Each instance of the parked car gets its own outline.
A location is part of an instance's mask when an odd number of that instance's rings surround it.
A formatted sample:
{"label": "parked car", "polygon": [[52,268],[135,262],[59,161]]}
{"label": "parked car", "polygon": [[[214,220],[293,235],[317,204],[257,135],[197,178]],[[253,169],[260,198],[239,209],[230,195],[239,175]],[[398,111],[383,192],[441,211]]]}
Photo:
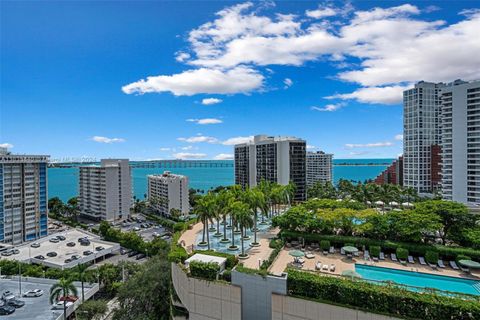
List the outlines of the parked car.
{"label": "parked car", "polygon": [[23,294],[23,297],[39,297],[43,295],[44,291],[40,289],[35,289],[27,291]]}
{"label": "parked car", "polygon": [[135,227],[134,226],[133,231],[138,231],[141,229],[139,227]]}
{"label": "parked car", "polygon": [[25,302],[17,299],[15,298],[13,299],[11,299],[6,302],[6,304],[12,306],[16,308],[20,308],[24,306],[25,304]]}
{"label": "parked car", "polygon": [[76,254],[74,255],[72,255],[71,258],[72,260],[76,260],[81,259],[81,256]]}
{"label": "parked car", "polygon": [[137,260],[138,260],[142,259],[146,257],[146,255],[142,253],[138,254],[135,258]]}
{"label": "parked car", "polygon": [[55,252],[48,252],[46,255],[49,257],[53,257],[57,256],[57,253]]}
{"label": "parked car", "polygon": [[120,249],[120,254],[123,255],[125,255],[127,252],[128,251],[123,248]]}
{"label": "parked car", "polygon": [[11,250],[12,254],[19,254],[20,253],[19,249],[13,249]]}
{"label": "parked car", "polygon": [[49,241],[53,243],[58,243],[60,241],[56,236],[55,238],[51,238]]}
{"label": "parked car", "polygon": [[40,247],[40,243],[34,242],[36,243],[31,244],[32,249],[33,248],[37,248]]}
{"label": "parked car", "polygon": [[77,244],[74,242],[68,242],[66,245],[69,247],[73,247]]}
{"label": "parked car", "polygon": [[45,260],[45,257],[42,255],[38,255],[33,258],[40,260]]}
{"label": "parked car", "polygon": [[5,302],[6,301],[10,300],[15,299],[15,294],[14,296],[13,292],[9,291],[5,291],[4,293],[3,291],[2,298]]}
{"label": "parked car", "polygon": [[59,299],[59,301],[65,301],[74,302],[78,300],[78,297],[73,295],[67,295],[69,296],[64,297],[66,296],[61,296]]}
{"label": "parked car", "polygon": [[78,242],[82,242],[80,241],[87,239],[87,237],[80,237],[79,239],[78,237]]}
{"label": "parked car", "polygon": [[58,235],[56,238],[61,241],[67,240],[66,239],[66,237],[62,235]]}
{"label": "parked car", "polygon": [[62,301],[58,301],[58,302],[52,305],[52,309],[55,310],[63,310],[64,308],[64,302],[67,309],[69,307],[74,304],[72,303],[74,302],[65,301],[67,302]]}
{"label": "parked car", "polygon": [[11,256],[13,254],[11,250],[7,250],[9,251],[5,251],[0,254],[3,256]]}
{"label": "parked car", "polygon": [[0,315],[9,315],[15,312],[15,307],[5,304],[2,306],[0,306]]}
{"label": "parked car", "polygon": [[136,251],[132,251],[128,253],[128,257],[132,257],[138,254]]}
{"label": "parked car", "polygon": [[73,261],[71,258],[68,258],[64,260],[64,263],[67,264]]}
{"label": "parked car", "polygon": [[83,246],[87,246],[91,244],[89,240],[87,239],[83,239],[85,240],[80,241],[80,244]]}
{"label": "parked car", "polygon": [[93,254],[93,252],[89,250],[87,250],[83,252],[83,255],[87,256]]}
{"label": "parked car", "polygon": [[98,246],[94,249],[97,251],[101,251],[105,249],[103,246]]}

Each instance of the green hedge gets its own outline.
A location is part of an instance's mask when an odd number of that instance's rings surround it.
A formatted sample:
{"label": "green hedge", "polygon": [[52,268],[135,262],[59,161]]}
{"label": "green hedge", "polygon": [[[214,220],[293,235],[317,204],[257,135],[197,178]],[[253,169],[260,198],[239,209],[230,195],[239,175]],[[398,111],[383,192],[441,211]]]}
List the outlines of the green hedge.
{"label": "green hedge", "polygon": [[230,269],[234,267],[238,262],[238,258],[234,255],[226,253],[218,252],[210,250],[199,250],[194,252],[195,253],[203,254],[208,255],[219,257],[222,257],[227,259],[226,264],[226,269]]}
{"label": "green hedge", "polygon": [[480,250],[460,247],[451,247],[440,245],[426,245],[391,241],[387,240],[374,240],[368,238],[349,236],[326,235],[311,233],[305,233],[301,232],[285,230],[281,232],[281,238],[289,240],[296,240],[301,237],[304,238],[307,243],[317,242],[318,243],[322,240],[328,240],[336,247],[341,247],[347,243],[352,243],[355,247],[370,246],[379,246],[384,249],[386,253],[391,253],[396,252],[397,247],[401,247],[408,250],[410,254],[418,256],[424,256],[428,250],[436,250],[440,256],[447,260],[455,260],[458,255],[463,255],[470,256],[473,260],[480,261]]}
{"label": "green hedge", "polygon": [[467,320],[480,319],[480,304],[478,300],[467,300],[428,293],[413,292],[397,286],[378,285],[363,281],[357,281],[344,278],[325,276],[289,269],[287,283],[289,295],[325,302],[361,309],[366,311],[411,319],[434,320],[446,319]]}
{"label": "green hedge", "polygon": [[217,274],[219,270],[219,266],[215,263],[211,262],[207,263],[196,261],[191,261],[189,264],[190,274],[194,277],[200,278],[212,281],[216,280]]}
{"label": "green hedge", "polygon": [[379,257],[381,251],[381,247],[376,245],[370,245],[369,247],[370,255],[374,257]]}
{"label": "green hedge", "polygon": [[439,259],[439,255],[438,252],[431,250],[433,251],[427,251],[425,254],[425,259],[428,263],[436,265],[437,264]]}
{"label": "green hedge", "polygon": [[396,254],[398,259],[402,260],[406,260],[409,254],[409,251],[406,249],[399,247],[396,250]]}
{"label": "green hedge", "polygon": [[281,239],[272,239],[270,242],[269,247],[274,249],[271,253],[268,259],[263,261],[260,267],[262,269],[267,270],[271,265],[278,255],[281,250],[283,249],[284,243]]}
{"label": "green hedge", "polygon": [[260,269],[254,269],[248,268],[243,266],[243,264],[238,264],[235,268],[236,271],[241,272],[247,274],[254,274],[259,275],[263,277],[265,277],[268,275],[268,271],[267,270],[262,268]]}
{"label": "green hedge", "polygon": [[186,251],[182,246],[178,245],[179,237],[180,239],[181,233],[179,232],[175,232],[171,240],[170,252],[169,252],[167,257],[170,262],[178,263],[182,262],[183,263],[188,257],[188,255]]}
{"label": "green hedge", "polygon": [[329,240],[321,240],[320,243],[320,248],[323,250],[329,250],[329,249],[331,245]]}

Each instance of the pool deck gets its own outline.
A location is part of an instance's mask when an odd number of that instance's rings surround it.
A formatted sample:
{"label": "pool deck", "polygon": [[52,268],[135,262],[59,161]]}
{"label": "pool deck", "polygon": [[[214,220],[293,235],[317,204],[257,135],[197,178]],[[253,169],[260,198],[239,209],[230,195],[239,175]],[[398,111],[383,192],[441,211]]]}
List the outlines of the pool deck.
{"label": "pool deck", "polygon": [[[431,274],[455,277],[459,278],[476,280],[480,281],[480,270],[476,270],[468,274],[459,270],[455,270],[449,267],[433,269],[428,266],[421,265],[417,262],[413,264],[402,265],[401,263],[392,261],[388,258],[382,261],[375,262],[371,260],[369,261],[364,261],[362,252],[358,258],[350,259],[345,256],[338,253],[325,255],[322,252],[312,251],[314,258],[309,259],[302,257],[305,261],[301,270],[306,270],[315,271],[315,265],[318,260],[322,264],[335,264],[335,272],[325,271],[321,271],[322,273],[339,275],[346,270],[355,270],[355,263],[390,268],[407,271],[413,271]],[[274,262],[268,271],[273,274],[281,274],[287,267],[287,265],[293,261],[293,257],[289,255],[289,250],[296,250],[293,248],[284,248],[279,254]]]}

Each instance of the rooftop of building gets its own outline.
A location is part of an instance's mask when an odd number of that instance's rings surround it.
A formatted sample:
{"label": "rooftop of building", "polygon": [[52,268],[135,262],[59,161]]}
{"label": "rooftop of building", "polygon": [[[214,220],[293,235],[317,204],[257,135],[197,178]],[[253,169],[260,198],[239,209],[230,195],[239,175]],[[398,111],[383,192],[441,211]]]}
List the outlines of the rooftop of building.
{"label": "rooftop of building", "polygon": [[174,174],[169,171],[165,171],[161,174],[157,174],[147,175],[148,178],[154,179],[163,180],[168,178],[173,180],[178,179],[186,178],[186,176],[177,174]]}
{"label": "rooftop of building", "polygon": [[239,146],[243,146],[261,144],[265,143],[282,142],[288,142],[286,141],[295,142],[305,142],[305,140],[296,137],[290,136],[270,136],[261,134],[259,135],[255,135],[252,140],[248,141],[248,142],[235,145],[235,147]]}

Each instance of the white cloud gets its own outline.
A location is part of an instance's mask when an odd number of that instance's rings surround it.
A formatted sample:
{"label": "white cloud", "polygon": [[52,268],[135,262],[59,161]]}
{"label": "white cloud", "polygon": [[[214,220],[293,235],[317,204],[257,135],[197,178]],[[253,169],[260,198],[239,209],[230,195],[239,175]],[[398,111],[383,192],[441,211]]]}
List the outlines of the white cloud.
{"label": "white cloud", "polygon": [[218,124],[223,123],[223,121],[219,119],[215,118],[205,118],[203,119],[188,119],[185,121],[189,122],[193,122],[197,124],[203,125],[212,124]]}
{"label": "white cloud", "polygon": [[350,144],[345,144],[345,147],[349,149],[356,148],[375,148],[388,147],[393,146],[393,143],[388,141],[386,142],[369,143],[363,144],[354,144],[348,143]]}
{"label": "white cloud", "polygon": [[122,138],[111,138],[100,136],[95,136],[90,139],[96,142],[109,144],[112,143],[116,143],[125,142],[126,140]]}
{"label": "white cloud", "polygon": [[253,136],[240,136],[238,137],[233,137],[226,140],[221,143],[224,145],[233,145],[246,143],[253,140]]}
{"label": "white cloud", "polygon": [[210,94],[224,94],[247,93],[262,88],[264,77],[257,71],[251,68],[239,66],[226,70],[203,68],[188,70],[178,74],[171,75],[149,76],[146,80],[142,79],[136,82],[131,83],[122,87],[123,92],[127,94],[138,93],[138,94],[151,93],[170,92],[176,96],[180,96],[184,95],[189,96],[201,93]]}
{"label": "white cloud", "polygon": [[214,160],[233,160],[234,158],[233,154],[226,154],[222,153],[217,155],[214,157]]}
{"label": "white cloud", "polygon": [[394,139],[398,141],[403,141],[403,134],[399,134],[395,135]]}
{"label": "white cloud", "polygon": [[347,104],[342,102],[341,103],[329,104],[328,104],[322,108],[323,107],[320,107],[312,106],[311,109],[312,110],[323,112],[332,112],[337,110],[345,106]]}
{"label": "white cloud", "polygon": [[204,105],[210,105],[217,104],[223,102],[223,100],[222,99],[214,98],[204,98],[201,103]]}
{"label": "white cloud", "polygon": [[168,147],[163,147],[159,149],[161,150],[159,151],[166,152],[164,151],[169,151],[172,149]]}
{"label": "white cloud", "polygon": [[189,137],[187,138],[181,137],[177,139],[179,141],[191,143],[217,143],[218,141],[218,139],[213,137],[200,135],[195,136]]}
{"label": "white cloud", "polygon": [[319,7],[318,9],[314,10],[307,10],[305,13],[306,16],[312,18],[318,19],[326,17],[334,16],[338,13],[337,12],[334,8],[330,7],[323,7],[325,8]]}
{"label": "white cloud", "polygon": [[368,151],[352,151],[348,154],[351,156],[355,156],[364,155],[371,153]]}
{"label": "white cloud", "polygon": [[8,143],[4,143],[0,144],[0,146],[1,148],[5,148],[9,149],[14,147],[12,144]]}
{"label": "white cloud", "polygon": [[408,85],[404,86],[400,85],[394,85],[396,86],[378,87],[367,87],[358,89],[351,93],[342,94],[338,94],[331,96],[325,97],[328,99],[338,99],[345,100],[354,99],[360,102],[366,103],[377,104],[397,104],[402,102],[403,91],[411,87]]}
{"label": "white cloud", "polygon": [[181,146],[181,150],[185,151],[192,150],[198,150],[198,147],[195,147],[191,145],[188,146],[182,147]]}
{"label": "white cloud", "polygon": [[190,159],[202,159],[206,157],[207,155],[203,153],[197,153],[179,152],[181,153],[177,153],[173,154],[174,158],[179,159],[187,160]]}
{"label": "white cloud", "polygon": [[293,85],[293,81],[289,78],[285,78],[283,82],[284,84],[284,89],[287,89]]}
{"label": "white cloud", "polygon": [[176,57],[175,56],[176,61],[180,62],[184,62],[190,58],[190,54],[183,52],[177,52]]}

